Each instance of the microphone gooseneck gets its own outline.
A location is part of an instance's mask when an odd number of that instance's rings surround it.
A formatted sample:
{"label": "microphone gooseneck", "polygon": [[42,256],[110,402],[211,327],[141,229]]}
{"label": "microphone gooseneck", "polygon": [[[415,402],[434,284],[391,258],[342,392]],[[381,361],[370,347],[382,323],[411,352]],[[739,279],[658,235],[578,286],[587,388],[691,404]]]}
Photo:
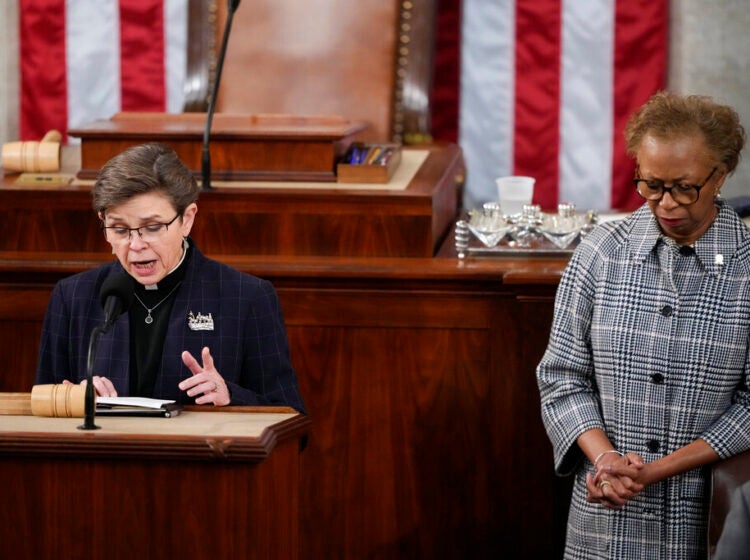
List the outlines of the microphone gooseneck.
{"label": "microphone gooseneck", "polygon": [[99,299],[104,311],[105,318],[103,324],[94,328],[91,333],[89,341],[87,360],[87,383],[84,398],[84,424],[77,428],[84,430],[94,430],[100,428],[95,423],[95,391],[93,383],[93,371],[99,337],[110,329],[118,317],[129,308],[133,300],[134,294],[133,285],[131,277],[125,273],[115,273],[106,278],[99,292]]}
{"label": "microphone gooseneck", "polygon": [[233,18],[235,12],[239,5],[240,0],[228,0],[228,9],[226,22],[217,64],[216,74],[213,86],[213,90],[209,100],[206,123],[204,131],[203,142],[203,147],[201,161],[201,169],[202,189],[206,190],[211,189],[210,179],[211,171],[210,151],[209,150],[210,132],[224,61]]}

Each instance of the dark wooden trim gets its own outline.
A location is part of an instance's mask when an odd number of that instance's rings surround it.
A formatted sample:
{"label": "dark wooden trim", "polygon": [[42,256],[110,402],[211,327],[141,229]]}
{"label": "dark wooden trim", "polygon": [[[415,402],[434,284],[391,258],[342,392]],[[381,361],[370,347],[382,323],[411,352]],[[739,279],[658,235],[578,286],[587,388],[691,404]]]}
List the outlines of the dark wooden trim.
{"label": "dark wooden trim", "polygon": [[47,434],[43,432],[35,433],[30,432],[20,433],[0,431],[0,455],[11,454],[15,456],[90,459],[102,458],[183,460],[200,461],[242,461],[257,462],[265,460],[272,452],[278,440],[304,436],[310,425],[309,417],[299,414],[266,430],[260,438],[246,438],[187,436],[172,435],[167,438],[160,434],[125,434],[103,430],[91,432],[82,437],[80,432]]}
{"label": "dark wooden trim", "polygon": [[213,76],[215,69],[216,47],[216,0],[188,0],[188,22],[185,95],[184,112],[207,112],[210,93],[209,88],[213,82]]}
{"label": "dark wooden trim", "polygon": [[431,127],[431,98],[435,51],[437,6],[437,0],[400,0],[399,38],[396,52],[392,136],[393,141],[413,145],[432,142]]}

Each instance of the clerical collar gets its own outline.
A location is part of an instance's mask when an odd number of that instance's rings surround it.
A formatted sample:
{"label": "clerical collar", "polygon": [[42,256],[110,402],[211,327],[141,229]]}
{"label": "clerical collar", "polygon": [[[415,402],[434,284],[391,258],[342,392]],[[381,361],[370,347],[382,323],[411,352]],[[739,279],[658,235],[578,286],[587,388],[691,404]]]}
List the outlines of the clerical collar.
{"label": "clerical collar", "polygon": [[189,245],[185,240],[183,243],[183,253],[181,259],[173,269],[161,280],[158,283],[146,285],[136,282],[135,287],[137,293],[143,294],[147,297],[156,297],[158,293],[163,293],[170,290],[183,279],[185,272]]}
{"label": "clerical collar", "polygon": [[181,279],[182,275],[174,275],[175,276],[179,276],[176,281],[172,278],[174,274],[182,265],[186,258],[189,246],[187,239],[183,239],[182,248],[184,249],[180,260],[166,276],[162,279],[161,284],[157,283],[146,285],[141,284],[142,288],[147,291],[154,291],[165,288],[170,289]]}

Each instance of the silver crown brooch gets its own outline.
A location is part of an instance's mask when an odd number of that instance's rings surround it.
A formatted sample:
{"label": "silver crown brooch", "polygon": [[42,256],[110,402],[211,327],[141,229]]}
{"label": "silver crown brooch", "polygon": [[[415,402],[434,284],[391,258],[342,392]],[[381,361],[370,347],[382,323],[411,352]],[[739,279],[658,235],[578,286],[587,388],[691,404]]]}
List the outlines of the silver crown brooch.
{"label": "silver crown brooch", "polygon": [[205,315],[199,312],[196,316],[191,310],[188,315],[188,325],[191,330],[196,331],[214,331],[214,321],[211,313]]}

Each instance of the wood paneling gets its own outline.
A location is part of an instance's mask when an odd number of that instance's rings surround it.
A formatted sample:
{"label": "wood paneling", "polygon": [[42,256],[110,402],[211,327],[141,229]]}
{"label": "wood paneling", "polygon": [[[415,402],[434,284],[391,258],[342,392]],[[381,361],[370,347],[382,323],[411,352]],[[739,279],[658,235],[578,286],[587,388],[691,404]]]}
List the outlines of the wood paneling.
{"label": "wood paneling", "polygon": [[[560,543],[537,534],[562,534],[554,505],[560,495],[553,477],[551,451],[541,425],[534,369],[546,345],[555,287],[543,273],[535,284],[503,285],[504,274],[524,267],[531,278],[535,262],[460,262],[455,259],[333,259],[272,259],[217,256],[241,269],[262,274],[277,286],[285,315],[293,358],[312,423],[308,445],[301,457],[300,535],[302,549],[312,557],[346,558],[459,557],[491,558],[503,552],[552,558]],[[18,356],[17,375],[2,374],[2,388],[8,391],[29,390],[34,356]],[[33,297],[41,301],[51,286],[47,280]],[[37,306],[32,318],[40,322],[44,311]],[[11,332],[12,324],[0,320],[0,326]],[[550,262],[537,264],[541,271],[551,266]]]}
{"label": "wood paneling", "polygon": [[[307,447],[301,456],[300,555],[311,558],[559,558],[567,508],[566,487],[554,478],[551,448],[542,427],[535,368],[547,344],[556,287],[566,262],[553,259],[456,259],[450,240],[426,255],[378,254],[370,254],[381,238],[337,239],[347,228],[336,221],[367,207],[372,215],[425,219],[451,227],[450,203],[435,204],[435,186],[417,181],[413,194],[339,193],[335,195],[223,192],[201,197],[196,240],[208,256],[272,281],[278,290],[288,331],[293,361],[312,423]],[[35,347],[47,297],[57,279],[111,259],[105,248],[83,253],[56,249],[65,245],[65,227],[87,236],[87,227],[65,217],[53,249],[17,251],[8,242],[0,252],[0,336],[0,351],[14,359],[0,366],[0,387],[6,391],[29,391],[37,353],[16,349]],[[427,177],[452,183],[440,196],[453,197],[457,158],[427,161]],[[286,221],[290,202],[298,205],[307,220],[319,215],[320,224],[310,228],[320,239],[302,239]],[[401,242],[415,233],[407,227],[401,228],[383,218],[382,227]],[[319,242],[329,247],[323,254],[284,254],[283,247],[313,247]],[[43,210],[40,214],[52,220],[67,213]],[[3,204],[4,191],[0,190],[0,215],[13,216]],[[19,195],[12,204],[36,208]],[[347,254],[347,247],[358,245],[359,256]],[[15,224],[19,242],[26,230]],[[258,219],[267,227],[253,229]],[[81,246],[94,246],[93,238]]]}
{"label": "wood paneling", "polygon": [[[299,455],[298,440],[307,422],[301,422],[270,437],[271,445],[257,439],[246,443],[265,451],[259,458],[238,460],[205,460],[198,451],[198,438],[186,436],[162,436],[158,442],[166,453],[153,457],[139,455],[138,437],[149,437],[120,429],[93,439],[75,431],[54,442],[35,441],[32,430],[17,434],[4,432],[0,435],[0,478],[13,483],[5,484],[0,499],[0,537],[4,557],[25,560],[44,558],[110,558],[114,559],[153,558],[169,554],[184,558],[298,558]],[[83,439],[91,442],[89,455],[76,451]],[[236,438],[231,442],[240,445],[252,438]],[[195,442],[195,451],[183,442]],[[170,458],[170,450],[183,459]]]}

